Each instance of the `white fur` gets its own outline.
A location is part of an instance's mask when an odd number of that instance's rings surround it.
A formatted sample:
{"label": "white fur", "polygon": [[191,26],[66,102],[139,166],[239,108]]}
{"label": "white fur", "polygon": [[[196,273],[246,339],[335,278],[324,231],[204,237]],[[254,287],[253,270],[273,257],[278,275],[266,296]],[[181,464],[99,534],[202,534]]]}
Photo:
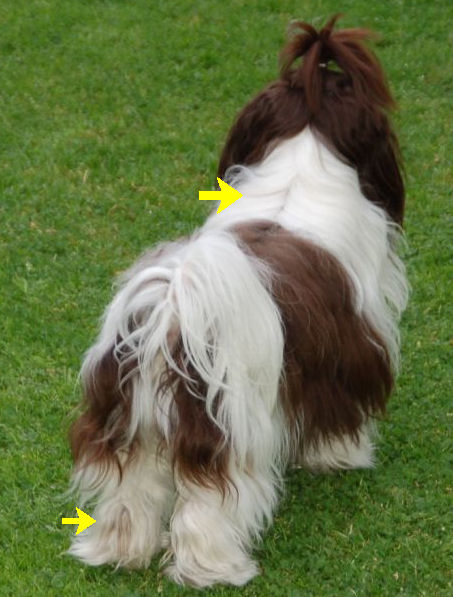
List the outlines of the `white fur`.
{"label": "white fur", "polygon": [[[155,424],[169,441],[172,396],[158,396],[156,391],[164,360],[183,376],[188,376],[176,366],[171,356],[171,342],[176,333],[180,333],[187,358],[208,386],[207,395],[192,397],[205,401],[207,411],[232,445],[238,463],[243,466],[252,448],[265,462],[276,449],[269,441],[272,437],[269,416],[276,407],[279,381],[282,368],[283,340],[279,311],[266,288],[270,275],[263,263],[248,257],[240,250],[233,236],[224,231],[204,233],[188,242],[166,246],[162,254],[156,259],[154,254],[145,255],[125,278],[124,284],[107,311],[99,340],[88,355],[82,371],[84,375],[120,336],[124,339],[115,349],[119,359],[123,353],[139,362],[140,376],[135,381],[130,438],[139,430],[149,430]],[[213,413],[213,402],[220,389],[224,395],[217,413]],[[131,333],[127,324],[133,318],[136,328]]]}
{"label": "white fur", "polygon": [[170,563],[165,572],[179,584],[187,583],[197,587],[209,586],[215,583],[225,583],[239,586],[244,584],[258,573],[258,568],[249,555],[253,541],[259,538],[265,523],[271,521],[277,497],[273,476],[267,471],[254,470],[253,462],[247,471],[233,466],[231,472],[233,485],[227,495],[223,497],[217,490],[185,485],[180,488],[179,497],[171,520],[170,535],[171,545],[164,559],[172,559]]}
{"label": "white fur", "polygon": [[96,505],[93,515],[96,523],[75,537],[68,553],[91,565],[99,565],[107,563],[115,563],[119,566],[132,567],[143,567],[149,565],[152,556],[162,547],[163,525],[169,517],[174,500],[174,489],[172,472],[165,460],[157,457],[155,446],[148,446],[146,450],[140,450],[131,462],[124,466],[123,478],[120,483],[117,469],[111,469],[103,476],[95,465],[78,467],[73,476],[73,484],[80,494],[80,507],[95,501]]}
{"label": "white fur", "polygon": [[355,440],[349,436],[345,436],[341,438],[320,439],[317,444],[306,447],[301,455],[301,463],[304,467],[314,471],[325,472],[330,470],[345,469],[370,468],[374,467],[374,446],[372,438],[376,433],[374,426],[369,422],[359,430],[357,439]]}
{"label": "white fur", "polygon": [[398,320],[407,303],[408,289],[404,266],[395,251],[400,232],[398,226],[389,220],[385,211],[368,200],[361,192],[357,172],[334,154],[310,128],[306,127],[302,132],[290,139],[282,142],[260,163],[251,167],[233,166],[227,173],[227,182],[244,195],[227,209],[210,217],[204,226],[206,230],[218,230],[241,222],[259,219],[269,219],[298,235],[314,242],[335,256],[348,273],[355,290],[357,312],[365,316],[383,339],[396,371],[399,361],[399,339]]}

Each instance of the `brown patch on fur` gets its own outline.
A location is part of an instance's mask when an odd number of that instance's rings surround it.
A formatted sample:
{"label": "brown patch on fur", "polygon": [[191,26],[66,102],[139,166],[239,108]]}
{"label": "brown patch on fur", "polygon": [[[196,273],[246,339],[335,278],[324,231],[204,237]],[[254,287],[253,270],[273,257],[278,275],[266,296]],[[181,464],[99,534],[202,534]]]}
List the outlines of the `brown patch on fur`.
{"label": "brown patch on fur", "polygon": [[[170,392],[172,396],[171,421],[171,436],[167,444],[157,428],[153,430],[158,440],[158,453],[169,451],[173,467],[181,478],[200,486],[215,487],[224,495],[232,488],[228,473],[229,445],[222,432],[206,412],[206,405],[203,399],[207,391],[206,384],[192,366],[187,364],[186,356],[179,338],[171,342],[173,359],[178,369],[184,371],[190,380],[183,377],[167,364],[160,378],[155,399],[160,400],[157,396]],[[139,444],[139,438],[135,437],[130,444],[127,439],[127,432],[130,423],[132,403],[132,378],[130,374],[136,369],[136,361],[126,359],[120,370],[113,346],[98,362],[83,383],[85,411],[73,425],[70,434],[72,452],[75,463],[84,466],[96,464],[99,469],[99,481],[115,465],[121,481],[123,469],[134,455]],[[137,371],[133,376],[140,375]]]}
{"label": "brown patch on fur", "polygon": [[[179,340],[172,353],[172,357],[178,368],[184,372],[189,379],[183,377],[167,365],[167,369],[163,377],[159,391],[171,391],[173,399],[173,425],[171,442],[169,447],[172,458],[173,467],[181,478],[197,485],[207,487],[216,487],[224,496],[231,488],[231,483],[228,472],[229,458],[229,443],[220,429],[206,411],[206,404],[204,398],[207,393],[207,386],[193,366],[187,363],[181,340]],[[217,406],[222,398],[220,393],[217,399]]]}
{"label": "brown patch on fur", "polygon": [[362,423],[371,415],[384,412],[387,398],[392,388],[393,380],[388,356],[381,340],[370,324],[356,313],[353,306],[354,291],[346,273],[338,261],[327,252],[308,241],[299,238],[278,226],[267,222],[255,222],[250,224],[237,226],[235,230],[242,242],[246,251],[268,263],[275,273],[272,292],[281,312],[285,334],[285,353],[284,382],[281,389],[281,397],[294,438],[300,430],[304,446],[325,439],[347,435],[355,439]]}
{"label": "brown patch on fur", "polygon": [[[307,23],[297,22],[292,29],[299,30],[281,52],[282,65],[280,78],[262,91],[240,112],[228,135],[219,163],[217,176],[223,179],[227,168],[235,164],[248,165],[261,161],[277,142],[297,135],[308,125],[320,133],[323,138],[346,162],[357,170],[363,194],[371,201],[383,207],[396,222],[402,224],[404,212],[404,186],[400,170],[400,154],[397,140],[386,112],[395,106],[384,75],[376,58],[362,42],[373,36],[369,31],[362,29],[332,30],[338,17],[334,17],[319,33]],[[337,70],[332,70],[329,65],[336,65]],[[301,63],[294,64],[301,57]]]}
{"label": "brown patch on fur", "polygon": [[115,355],[115,348],[111,347],[97,363],[86,379],[82,379],[85,411],[73,425],[70,432],[70,439],[73,458],[75,463],[85,466],[95,463],[99,468],[100,479],[113,466],[117,466],[121,480],[123,465],[120,460],[120,454],[126,455],[127,458],[131,458],[137,446],[138,438],[129,445],[126,435],[130,420],[131,410],[131,381],[127,376],[136,366],[135,362],[128,363],[119,370],[119,362]]}

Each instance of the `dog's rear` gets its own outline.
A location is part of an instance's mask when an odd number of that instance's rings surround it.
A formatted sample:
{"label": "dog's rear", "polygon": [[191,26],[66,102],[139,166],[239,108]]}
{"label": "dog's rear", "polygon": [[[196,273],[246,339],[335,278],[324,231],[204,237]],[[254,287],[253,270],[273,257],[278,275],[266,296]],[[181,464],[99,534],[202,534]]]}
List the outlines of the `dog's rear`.
{"label": "dog's rear", "polygon": [[319,33],[304,23],[283,51],[281,76],[244,108],[231,129],[217,171],[244,195],[223,213],[211,216],[196,237],[164,246],[145,256],[131,269],[107,311],[100,337],[86,358],[82,373],[86,410],[73,427],[74,484],[85,500],[94,500],[96,524],[74,540],[71,552],[90,564],[147,565],[155,552],[166,546],[167,573],[178,582],[204,586],[219,582],[242,585],[258,572],[248,552],[274,511],[285,465],[291,460],[319,469],[372,466],[372,418],[383,411],[398,365],[399,339],[397,323],[408,297],[404,269],[395,252],[404,209],[404,190],[398,163],[398,146],[386,115],[393,103],[378,62],[362,43],[369,33],[361,30],[333,31],[334,18]]}
{"label": "dog's rear", "polygon": [[279,312],[268,290],[269,272],[265,266],[242,252],[233,234],[221,230],[160,248],[157,253],[145,255],[124,278],[123,285],[107,311],[101,335],[87,356],[81,374],[88,408],[73,428],[72,442],[76,464],[74,479],[84,501],[95,499],[97,523],[89,532],[76,538],[70,552],[91,564],[112,562],[127,566],[147,565],[155,551],[165,545],[164,523],[172,509],[171,546],[179,555],[167,570],[180,582],[187,580],[200,586],[219,581],[242,584],[257,572],[246,553],[252,534],[257,535],[266,518],[271,517],[280,478],[282,419],[276,415],[279,378],[282,367],[283,341]]}

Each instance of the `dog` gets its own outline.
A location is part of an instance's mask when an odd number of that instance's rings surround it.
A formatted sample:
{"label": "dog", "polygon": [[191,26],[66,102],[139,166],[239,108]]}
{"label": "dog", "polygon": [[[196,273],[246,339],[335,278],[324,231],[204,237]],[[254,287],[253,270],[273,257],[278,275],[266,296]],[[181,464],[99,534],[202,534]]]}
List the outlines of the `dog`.
{"label": "dog", "polygon": [[399,147],[388,116],[394,103],[379,62],[365,44],[371,34],[363,29],[335,30],[337,15],[318,31],[305,22],[297,22],[281,55],[281,75],[244,107],[231,128],[220,159],[217,175],[244,195],[221,213],[212,213],[202,228],[189,238],[163,244],[144,254],[120,280],[118,291],[105,313],[99,337],[84,359],[81,374],[85,408],[70,432],[74,465],[72,484],[83,502],[95,503],[96,524],[75,538],[69,552],[90,565],[111,563],[126,567],[145,567],[162,548],[165,573],[177,583],[205,587],[218,583],[243,585],[260,571],[249,552],[273,516],[289,464],[322,471],[372,467],[376,418],[383,413],[399,366],[399,321],[409,295],[404,266],[397,252],[404,212],[404,192]]}

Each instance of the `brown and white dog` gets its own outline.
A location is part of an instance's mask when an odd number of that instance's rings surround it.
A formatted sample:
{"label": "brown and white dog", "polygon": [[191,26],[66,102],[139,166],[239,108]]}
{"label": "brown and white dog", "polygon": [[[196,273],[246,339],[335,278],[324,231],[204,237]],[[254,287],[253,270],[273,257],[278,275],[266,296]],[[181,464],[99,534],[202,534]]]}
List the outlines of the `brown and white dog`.
{"label": "brown and white dog", "polygon": [[106,311],[100,336],[83,363],[84,412],[72,428],[73,484],[84,502],[94,502],[96,524],[76,538],[69,552],[90,564],[116,563],[121,566],[147,566],[154,554],[164,547],[166,571],[175,581],[202,587],[217,583],[244,584],[259,571],[249,552],[276,508],[286,466],[295,462],[317,470],[373,466],[373,418],[384,411],[399,361],[398,324],[408,293],[404,267],[396,252],[404,208],[404,188],[400,172],[397,142],[387,116],[394,103],[377,60],[363,44],[370,34],[360,29],[334,31],[336,16],[319,32],[306,23],[297,23],[291,40],[283,50],[281,76],[256,96],[239,114],[229,134],[217,173],[244,196],[219,214],[213,214],[193,237],[162,245],[144,255],[122,278],[120,289]]}

